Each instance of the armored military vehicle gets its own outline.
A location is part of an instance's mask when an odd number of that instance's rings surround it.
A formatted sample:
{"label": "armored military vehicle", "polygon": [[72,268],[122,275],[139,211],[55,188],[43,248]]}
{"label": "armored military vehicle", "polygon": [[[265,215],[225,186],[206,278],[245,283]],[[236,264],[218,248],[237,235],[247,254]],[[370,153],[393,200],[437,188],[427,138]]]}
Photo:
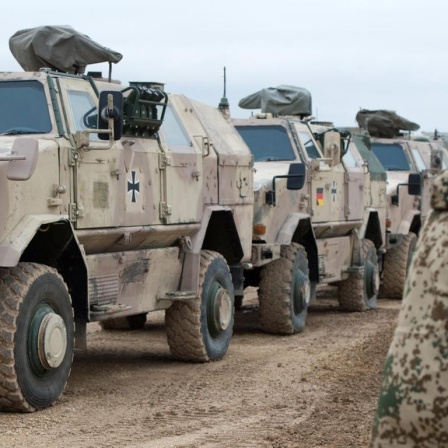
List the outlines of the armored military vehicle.
{"label": "armored military vehicle", "polygon": [[380,295],[384,297],[401,299],[407,273],[421,226],[430,209],[432,186],[435,178],[442,170],[446,169],[448,160],[447,152],[441,140],[432,140],[424,136],[413,137],[411,131],[419,130],[419,125],[403,118],[392,111],[380,110],[375,111],[361,110],[356,117],[361,129],[369,132],[371,149],[386,171],[388,180],[387,191],[387,206],[386,227],[387,231],[386,250],[383,258],[382,281]]}
{"label": "armored military vehicle", "polygon": [[246,284],[258,286],[262,327],[269,332],[291,333],[303,330],[310,299],[315,297],[315,286],[322,284],[338,285],[339,304],[342,309],[360,311],[375,307],[379,283],[378,252],[384,247],[385,219],[385,191],[386,185],[384,169],[378,164],[374,174],[359,152],[364,147],[359,137],[359,145],[337,130],[311,126],[309,120],[311,113],[311,96],[307,90],[291,86],[281,86],[262,90],[240,101],[240,108],[261,109],[261,113],[249,119],[234,119],[233,123],[254,154],[255,176],[254,180],[255,200],[252,257],[253,270],[245,273]]}
{"label": "armored military vehicle", "polygon": [[0,410],[32,412],[53,404],[64,389],[71,369],[74,347],[86,348],[86,323],[125,319],[134,326],[142,325],[148,312],[166,309],[166,331],[171,352],[177,359],[200,362],[220,359],[225,355],[231,338],[234,319],[234,285],[240,289],[245,264],[251,261],[253,201],[252,171],[253,156],[238,134],[217,109],[200,104],[181,95],[167,94],[160,85],[137,81],[126,87],[82,74],[88,64],[102,61],[119,62],[121,55],[103,47],[69,27],[41,27],[18,32],[10,40],[11,49],[26,73],[0,73],[0,285]]}

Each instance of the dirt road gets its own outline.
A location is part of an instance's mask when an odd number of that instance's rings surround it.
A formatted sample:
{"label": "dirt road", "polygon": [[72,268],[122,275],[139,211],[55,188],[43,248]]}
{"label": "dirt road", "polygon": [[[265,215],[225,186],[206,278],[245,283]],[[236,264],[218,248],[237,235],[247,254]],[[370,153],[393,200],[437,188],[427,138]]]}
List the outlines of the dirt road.
{"label": "dirt road", "polygon": [[371,423],[377,397],[382,368],[400,305],[397,301],[380,300],[376,310],[365,313],[343,313],[338,311],[336,300],[322,299],[310,311],[305,332],[288,338],[262,334],[258,328],[258,309],[255,301],[250,301],[237,313],[234,336],[228,353],[223,361],[207,364],[183,364],[172,359],[166,342],[162,313],[150,315],[145,329],[132,331],[103,331],[97,324],[91,324],[88,337],[89,349],[87,353],[76,355],[68,386],[61,400],[54,407],[32,414],[0,414],[0,447],[67,448],[131,447],[136,448],[199,447],[346,448],[367,446]]}

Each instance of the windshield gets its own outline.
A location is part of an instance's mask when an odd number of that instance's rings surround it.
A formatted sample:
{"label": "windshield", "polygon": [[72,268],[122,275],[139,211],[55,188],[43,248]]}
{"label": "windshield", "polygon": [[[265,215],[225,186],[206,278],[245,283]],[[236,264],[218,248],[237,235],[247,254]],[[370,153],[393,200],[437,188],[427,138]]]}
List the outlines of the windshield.
{"label": "windshield", "polygon": [[284,127],[276,125],[268,125],[266,126],[236,126],[236,128],[253,154],[255,162],[264,161],[272,161],[295,160],[296,158],[289,138],[286,130]]}
{"label": "windshield", "polygon": [[411,171],[411,167],[409,163],[403,148],[400,144],[391,144],[377,143],[371,142],[371,148],[374,153],[381,163],[386,171]]}
{"label": "windshield", "polygon": [[0,134],[6,135],[23,134],[47,133],[51,131],[52,127],[43,85],[37,81],[5,81],[0,83]]}

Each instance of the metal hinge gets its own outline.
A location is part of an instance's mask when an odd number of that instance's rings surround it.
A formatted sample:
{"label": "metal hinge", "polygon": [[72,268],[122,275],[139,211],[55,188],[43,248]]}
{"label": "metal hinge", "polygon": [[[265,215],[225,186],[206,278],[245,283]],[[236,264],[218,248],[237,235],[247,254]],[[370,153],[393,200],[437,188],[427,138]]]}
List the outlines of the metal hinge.
{"label": "metal hinge", "polygon": [[69,218],[71,222],[76,222],[77,219],[85,217],[84,216],[84,208],[80,207],[81,208],[78,208],[76,203],[70,203],[69,205],[68,203],[68,208]]}
{"label": "metal hinge", "polygon": [[159,205],[160,220],[161,219],[167,219],[172,213],[172,206],[165,203],[166,202],[161,202]]}
{"label": "metal hinge", "polygon": [[161,153],[160,155],[159,153],[159,169],[165,169],[166,167],[171,165],[171,158],[169,157],[165,154]]}
{"label": "metal hinge", "polygon": [[350,178],[350,174],[346,172],[344,174],[344,183],[347,184],[349,183],[351,179]]}

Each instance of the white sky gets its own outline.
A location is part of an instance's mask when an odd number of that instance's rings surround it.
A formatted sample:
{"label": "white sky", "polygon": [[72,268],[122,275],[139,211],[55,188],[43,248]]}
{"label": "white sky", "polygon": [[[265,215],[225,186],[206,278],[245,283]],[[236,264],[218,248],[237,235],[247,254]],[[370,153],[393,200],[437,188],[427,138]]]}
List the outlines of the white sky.
{"label": "white sky", "polygon": [[[9,50],[8,40],[18,30],[45,25],[69,25],[101,44],[123,54],[122,62],[113,66],[113,78],[121,80],[125,84],[129,81],[158,81],[166,83],[166,91],[184,94],[196,100],[217,106],[223,93],[223,67],[227,66],[227,94],[233,117],[249,117],[250,111],[237,108],[240,99],[263,88],[287,84],[309,89],[313,99],[313,114],[321,121],[332,121],[337,125],[354,126],[356,112],[361,108],[394,110],[405,118],[419,123],[423,131],[448,131],[448,0],[438,0],[215,0],[77,0],[73,1],[47,0],[23,0],[9,3],[5,9],[0,34],[0,71],[22,71]],[[107,74],[107,65],[89,65],[88,70],[100,70]]]}

